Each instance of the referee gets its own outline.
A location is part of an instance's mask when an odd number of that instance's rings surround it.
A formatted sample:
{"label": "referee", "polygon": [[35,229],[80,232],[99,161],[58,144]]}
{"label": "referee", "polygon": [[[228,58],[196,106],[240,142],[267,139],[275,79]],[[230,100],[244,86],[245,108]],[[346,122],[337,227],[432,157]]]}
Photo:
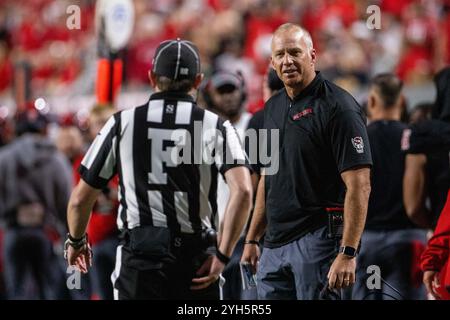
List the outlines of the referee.
{"label": "referee", "polygon": [[[119,198],[120,204],[117,222],[122,233],[121,242],[117,249],[116,266],[112,276],[115,299],[218,299],[220,295],[218,279],[232,252],[247,219],[251,204],[252,190],[247,159],[234,129],[228,121],[224,121],[214,114],[197,107],[194,97],[197,89],[202,80],[198,50],[193,43],[177,39],[162,42],[156,51],[149,77],[155,92],[145,105],[116,113],[102,129],[88,151],[80,166],[81,179],[71,197],[68,208],[68,218],[69,232],[65,247],[69,265],[74,265],[85,274],[91,263],[91,255],[86,228],[94,202],[101,190],[115,174],[119,175]],[[224,176],[230,189],[230,196],[224,218],[224,226],[215,250],[209,250],[216,246],[217,206],[216,199],[218,171]]]}

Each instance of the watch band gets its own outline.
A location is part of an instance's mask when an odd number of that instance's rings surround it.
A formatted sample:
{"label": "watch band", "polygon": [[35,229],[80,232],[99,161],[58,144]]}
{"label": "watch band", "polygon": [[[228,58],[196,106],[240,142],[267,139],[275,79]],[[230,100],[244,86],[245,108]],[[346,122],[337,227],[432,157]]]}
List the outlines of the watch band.
{"label": "watch band", "polygon": [[75,238],[70,235],[70,232],[69,234],[68,232],[67,237],[70,241],[74,243],[82,241],[84,238],[85,240],[86,234],[84,235],[80,238]]}
{"label": "watch band", "polygon": [[341,246],[339,249],[339,253],[350,257],[356,257],[357,253],[357,249],[353,247],[347,246]]}

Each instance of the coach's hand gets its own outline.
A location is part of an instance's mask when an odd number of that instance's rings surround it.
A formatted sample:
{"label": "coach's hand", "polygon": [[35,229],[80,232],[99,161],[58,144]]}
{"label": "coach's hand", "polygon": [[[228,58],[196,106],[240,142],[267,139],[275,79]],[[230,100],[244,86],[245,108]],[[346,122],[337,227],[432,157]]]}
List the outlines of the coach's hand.
{"label": "coach's hand", "polygon": [[330,268],[328,275],[329,288],[334,289],[339,289],[348,287],[353,285],[355,282],[356,258],[349,257],[342,254],[338,254]]}
{"label": "coach's hand", "polygon": [[66,258],[68,262],[69,266],[75,266],[77,270],[83,273],[88,273],[88,268],[92,266],[92,251],[90,246],[88,243],[78,249],[76,249],[71,246],[67,246]]}
{"label": "coach's hand", "polygon": [[[201,277],[199,277],[192,279],[193,285],[189,288],[192,290],[200,290],[206,288],[218,280],[225,266],[223,262],[222,262],[214,255],[208,257],[203,264],[196,273],[196,275]],[[207,274],[205,277],[201,275]]]}
{"label": "coach's hand", "polygon": [[246,263],[250,265],[253,273],[255,274],[257,270],[257,264],[259,260],[260,254],[260,250],[258,245],[256,244],[245,244],[244,247],[243,253],[241,259],[241,263]]}

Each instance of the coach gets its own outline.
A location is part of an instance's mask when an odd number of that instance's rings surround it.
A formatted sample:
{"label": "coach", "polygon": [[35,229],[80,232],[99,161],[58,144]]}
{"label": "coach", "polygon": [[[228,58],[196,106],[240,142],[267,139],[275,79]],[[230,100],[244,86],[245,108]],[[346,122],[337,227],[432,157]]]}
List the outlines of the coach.
{"label": "coach", "polygon": [[[247,238],[242,260],[251,263],[255,269],[259,250],[257,244],[265,231],[264,246],[258,269],[258,295],[260,299],[318,299],[327,287],[337,289],[351,286],[355,282],[356,255],[365,221],[370,191],[370,168],[372,164],[370,149],[364,119],[359,105],[349,93],[323,78],[315,69],[316,55],[310,35],[298,25],[288,23],[281,26],[275,31],[271,46],[273,67],[286,87],[265,103],[264,129],[278,129],[280,138],[279,155],[272,155],[272,161],[279,161],[279,170],[275,174],[263,176],[259,183],[255,211]],[[340,225],[343,216],[344,223]]]}

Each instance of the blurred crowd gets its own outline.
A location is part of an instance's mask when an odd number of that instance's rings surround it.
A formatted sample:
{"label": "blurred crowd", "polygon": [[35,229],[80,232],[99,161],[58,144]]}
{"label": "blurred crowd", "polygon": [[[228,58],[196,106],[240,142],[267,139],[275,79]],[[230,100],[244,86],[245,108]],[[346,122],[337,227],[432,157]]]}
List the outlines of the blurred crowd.
{"label": "blurred crowd", "polygon": [[[133,35],[125,53],[125,88],[142,88],[148,83],[147,74],[155,48],[162,39],[180,37],[194,41],[200,49],[203,69],[206,75],[217,69],[242,70],[249,90],[248,110],[252,112],[261,108],[261,83],[270,52],[271,33],[281,23],[289,21],[301,24],[311,32],[319,56],[317,68],[327,76],[352,92],[366,86],[370,77],[379,72],[394,71],[408,84],[422,83],[430,80],[433,73],[450,61],[450,4],[448,0],[400,0],[396,1],[382,0],[202,0],[161,0],[157,1],[135,0],[136,20]],[[95,0],[68,1],[36,0],[0,0],[0,104],[7,96],[12,94],[13,70],[17,64],[25,61],[31,66],[32,90],[43,96],[93,93],[96,63]],[[67,7],[75,3],[81,7],[81,29],[70,30],[66,27]],[[381,29],[370,30],[365,23],[374,11],[367,12],[367,7],[376,4],[381,10]]]}

